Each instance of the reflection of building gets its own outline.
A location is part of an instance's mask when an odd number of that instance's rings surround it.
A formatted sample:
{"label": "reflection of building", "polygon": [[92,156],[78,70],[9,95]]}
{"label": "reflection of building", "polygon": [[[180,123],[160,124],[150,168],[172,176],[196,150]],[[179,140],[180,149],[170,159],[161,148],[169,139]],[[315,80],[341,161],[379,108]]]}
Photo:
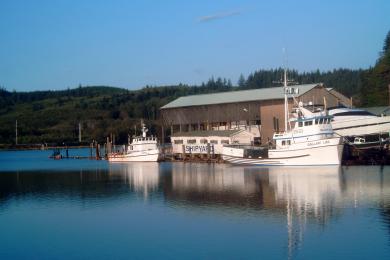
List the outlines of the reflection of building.
{"label": "reflection of building", "polygon": [[231,167],[219,164],[176,163],[172,165],[172,185],[171,189],[166,189],[164,193],[167,198],[173,201],[189,203],[195,205],[209,205],[233,208],[249,208],[258,210],[264,207],[268,207],[279,208],[275,204],[273,192],[268,183],[268,178],[267,174],[259,175],[252,174],[250,169]]}
{"label": "reflection of building", "polygon": [[368,204],[376,203],[378,199],[385,195],[390,196],[390,175],[386,173],[388,167],[383,168],[379,166],[371,166],[367,167],[355,166],[351,166],[347,168],[343,168],[342,176],[341,180],[342,200],[349,203],[353,201],[355,207],[359,207]]}

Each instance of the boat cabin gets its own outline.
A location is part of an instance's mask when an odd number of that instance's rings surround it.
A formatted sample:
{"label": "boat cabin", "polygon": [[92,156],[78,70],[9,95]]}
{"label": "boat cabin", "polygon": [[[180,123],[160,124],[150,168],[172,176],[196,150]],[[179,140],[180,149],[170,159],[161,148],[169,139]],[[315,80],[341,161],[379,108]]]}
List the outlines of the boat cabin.
{"label": "boat cabin", "polygon": [[290,126],[293,126],[291,130],[281,133],[275,133],[273,139],[275,142],[276,148],[280,149],[287,148],[292,144],[297,143],[311,141],[316,141],[324,138],[328,138],[333,136],[333,131],[331,125],[332,116],[315,116],[317,117],[303,118],[295,118],[290,121]]}
{"label": "boat cabin", "polygon": [[145,137],[141,136],[139,137],[135,137],[133,138],[131,143],[129,143],[127,151],[130,152],[135,151],[139,151],[156,149],[157,141],[157,137],[152,136],[150,137]]}

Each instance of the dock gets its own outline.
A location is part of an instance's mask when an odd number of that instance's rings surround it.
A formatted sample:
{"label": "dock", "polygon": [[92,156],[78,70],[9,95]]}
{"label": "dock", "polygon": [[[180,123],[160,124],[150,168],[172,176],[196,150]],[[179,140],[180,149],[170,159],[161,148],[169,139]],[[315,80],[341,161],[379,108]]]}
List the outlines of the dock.
{"label": "dock", "polygon": [[[358,149],[352,145],[345,144],[343,155],[342,165],[390,165],[390,150],[388,146],[365,149]],[[224,163],[220,155],[213,154],[189,154],[183,153],[178,156],[172,153],[172,148],[168,145],[163,145],[161,148],[161,157],[160,162],[208,163]],[[52,148],[53,154],[48,158],[58,160],[62,159],[77,160],[106,160],[107,156],[105,148],[101,149],[99,144],[94,146],[89,146],[89,155],[70,155],[69,152],[74,147],[66,147],[60,146]]]}

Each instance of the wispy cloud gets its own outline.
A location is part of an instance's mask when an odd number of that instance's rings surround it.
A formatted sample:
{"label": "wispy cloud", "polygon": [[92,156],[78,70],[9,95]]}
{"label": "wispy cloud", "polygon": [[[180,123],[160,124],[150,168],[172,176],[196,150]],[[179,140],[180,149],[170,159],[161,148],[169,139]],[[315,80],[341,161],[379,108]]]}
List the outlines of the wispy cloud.
{"label": "wispy cloud", "polygon": [[201,68],[196,68],[192,71],[196,74],[199,75],[203,75],[204,74],[204,70]]}
{"label": "wispy cloud", "polygon": [[239,11],[232,11],[230,12],[218,13],[218,14],[203,16],[198,18],[197,21],[198,22],[200,23],[213,21],[214,20],[221,19],[233,16],[239,15],[242,13]]}

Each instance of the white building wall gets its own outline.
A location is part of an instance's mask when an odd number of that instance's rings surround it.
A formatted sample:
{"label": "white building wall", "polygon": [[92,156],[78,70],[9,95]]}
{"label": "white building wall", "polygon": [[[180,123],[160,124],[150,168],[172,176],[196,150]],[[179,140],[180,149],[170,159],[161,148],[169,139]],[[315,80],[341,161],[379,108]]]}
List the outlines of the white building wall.
{"label": "white building wall", "polygon": [[206,137],[196,136],[181,136],[171,137],[172,149],[173,154],[182,154],[184,148],[184,153],[191,154],[189,153],[198,154],[207,154],[210,148],[210,154],[222,154],[223,145],[228,144],[252,144],[254,136],[251,132],[247,131],[242,131],[230,136],[210,136]]}

